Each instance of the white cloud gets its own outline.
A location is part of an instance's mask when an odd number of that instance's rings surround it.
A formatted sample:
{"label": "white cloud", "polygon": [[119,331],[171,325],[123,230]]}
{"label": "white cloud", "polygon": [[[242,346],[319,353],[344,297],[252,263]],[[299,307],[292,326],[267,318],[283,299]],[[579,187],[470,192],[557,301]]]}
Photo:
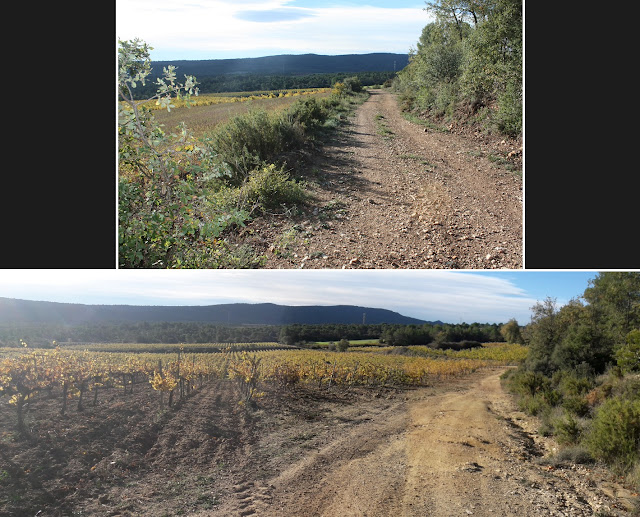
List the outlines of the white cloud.
{"label": "white cloud", "polygon": [[313,271],[253,270],[180,270],[61,271],[0,271],[0,296],[4,297],[91,304],[174,305],[203,305],[234,302],[260,303],[265,302],[294,305],[353,305],[394,310],[405,315],[427,320],[441,320],[451,322],[502,322],[514,317],[522,324],[529,322],[529,309],[536,301],[511,281],[499,277],[472,273],[420,270],[317,270]]}
{"label": "white cloud", "polygon": [[419,8],[401,8],[361,6],[295,7],[285,0],[275,0],[264,2],[233,2],[218,0],[179,4],[165,0],[116,0],[116,35],[123,40],[139,37],[155,48],[151,55],[154,60],[177,59],[171,56],[179,53],[182,59],[191,52],[194,59],[225,57],[232,53],[237,57],[254,57],[276,53],[307,53],[330,54],[380,52],[408,52],[418,39],[422,29],[429,21],[428,15]]}

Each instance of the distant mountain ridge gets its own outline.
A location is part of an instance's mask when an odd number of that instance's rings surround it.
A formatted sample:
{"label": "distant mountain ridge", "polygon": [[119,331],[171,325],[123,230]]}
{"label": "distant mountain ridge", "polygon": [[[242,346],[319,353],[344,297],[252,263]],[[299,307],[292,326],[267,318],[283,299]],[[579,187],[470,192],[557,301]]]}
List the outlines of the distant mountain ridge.
{"label": "distant mountain ridge", "polygon": [[0,324],[23,324],[54,323],[68,325],[76,325],[112,322],[195,322],[237,325],[337,324],[356,324],[364,322],[368,324],[388,323],[393,324],[423,324],[428,322],[418,319],[404,316],[396,312],[384,309],[344,305],[334,306],[287,306],[268,303],[251,304],[243,303],[210,305],[206,306],[148,306],[126,305],[93,305],[0,298]]}
{"label": "distant mountain ridge", "polygon": [[160,76],[164,67],[171,65],[176,66],[178,77],[183,77],[183,74],[196,76],[196,78],[232,74],[291,75],[299,75],[333,73],[379,72],[399,71],[408,65],[409,54],[381,53],[369,53],[331,56],[314,54],[294,55],[280,55],[252,58],[156,61],[152,62],[152,75],[156,77]]}

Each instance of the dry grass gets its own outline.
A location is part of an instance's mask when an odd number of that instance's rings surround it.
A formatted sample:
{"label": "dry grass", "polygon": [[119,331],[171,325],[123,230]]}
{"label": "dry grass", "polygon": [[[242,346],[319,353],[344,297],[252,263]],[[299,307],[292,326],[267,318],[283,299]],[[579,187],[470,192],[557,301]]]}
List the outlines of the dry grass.
{"label": "dry grass", "polygon": [[187,108],[183,107],[173,108],[170,113],[165,110],[156,110],[153,114],[158,122],[165,125],[165,131],[176,127],[182,121],[195,137],[200,137],[211,131],[218,125],[227,121],[232,117],[246,113],[251,110],[262,109],[268,111],[281,111],[289,107],[299,99],[311,95],[317,99],[329,96],[331,91],[318,90],[318,93],[275,98],[261,97],[246,100],[230,101],[230,99],[241,99],[238,97],[220,96],[221,102],[198,105]]}

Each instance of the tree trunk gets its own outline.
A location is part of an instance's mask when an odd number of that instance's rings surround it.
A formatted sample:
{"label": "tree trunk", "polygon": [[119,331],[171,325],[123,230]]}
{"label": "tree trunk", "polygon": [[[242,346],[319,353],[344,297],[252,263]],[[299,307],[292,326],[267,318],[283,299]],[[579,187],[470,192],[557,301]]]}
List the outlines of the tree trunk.
{"label": "tree trunk", "polygon": [[63,394],[62,392],[63,402],[62,407],[60,413],[62,415],[64,415],[66,411],[67,403],[68,387],[68,383],[66,380],[63,384]]}
{"label": "tree trunk", "polygon": [[84,392],[86,388],[86,384],[87,383],[83,382],[80,387],[80,393],[77,406],[77,411],[83,411],[84,409],[82,402]]}
{"label": "tree trunk", "polygon": [[16,403],[17,417],[18,432],[23,436],[27,436],[27,430],[24,423],[24,408],[25,396],[21,394],[18,394],[18,399]]}

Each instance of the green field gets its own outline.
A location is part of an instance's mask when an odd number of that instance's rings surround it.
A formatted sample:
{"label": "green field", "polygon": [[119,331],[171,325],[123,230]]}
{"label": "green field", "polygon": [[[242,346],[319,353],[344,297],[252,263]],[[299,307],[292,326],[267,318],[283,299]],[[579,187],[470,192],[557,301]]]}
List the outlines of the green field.
{"label": "green field", "polygon": [[[379,345],[378,339],[362,339],[358,340],[349,340],[349,347],[370,346],[375,346]],[[328,347],[331,343],[335,344],[335,341],[318,341],[310,344],[311,346],[316,345],[323,347]]]}

